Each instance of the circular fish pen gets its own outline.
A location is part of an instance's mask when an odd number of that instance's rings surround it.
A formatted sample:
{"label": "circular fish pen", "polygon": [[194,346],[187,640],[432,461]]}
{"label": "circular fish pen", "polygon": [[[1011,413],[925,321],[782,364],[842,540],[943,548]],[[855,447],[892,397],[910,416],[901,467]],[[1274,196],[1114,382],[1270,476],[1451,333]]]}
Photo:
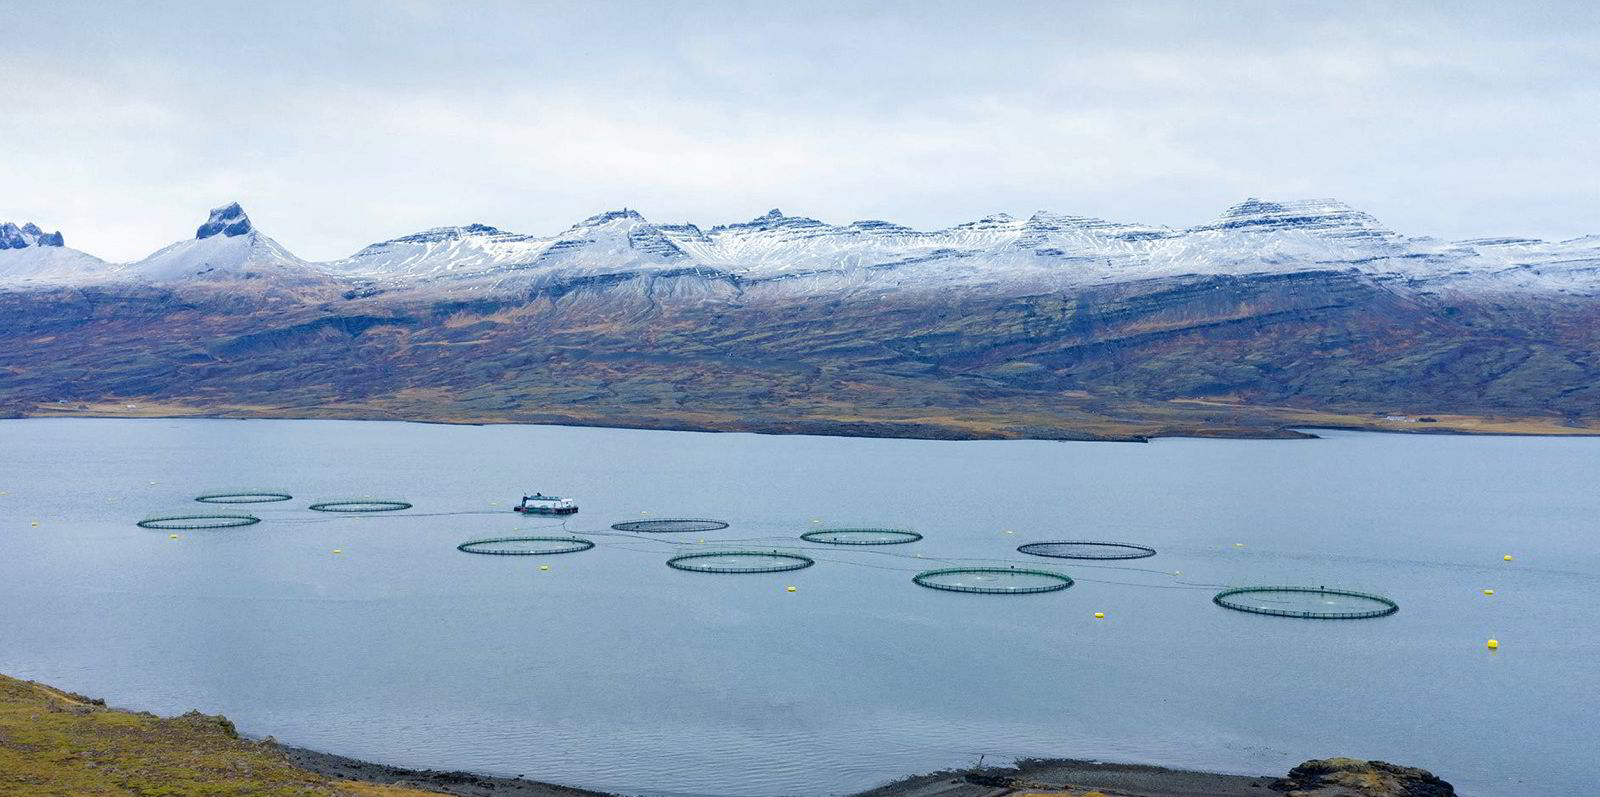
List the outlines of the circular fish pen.
{"label": "circular fish pen", "polygon": [[1361,619],[1381,617],[1396,613],[1400,609],[1396,602],[1384,596],[1356,591],[1321,587],[1264,586],[1236,588],[1223,591],[1214,596],[1213,602],[1222,607],[1247,613],[1308,619]]}
{"label": "circular fish pen", "polygon": [[912,578],[915,584],[932,589],[956,592],[987,594],[1029,594],[1065,590],[1075,583],[1071,577],[1051,571],[1006,567],[961,567],[923,571]]}
{"label": "circular fish pen", "polygon": [[412,503],[396,500],[384,500],[362,499],[360,500],[347,500],[325,501],[311,504],[308,509],[324,512],[341,512],[356,513],[398,511],[413,508]]}
{"label": "circular fish pen", "polygon": [[508,556],[531,555],[554,555],[580,552],[590,550],[596,546],[592,541],[576,537],[548,536],[514,536],[477,539],[461,543],[456,547],[459,551],[475,554]]}
{"label": "circular fish pen", "polygon": [[1042,557],[1087,560],[1120,560],[1146,558],[1156,555],[1156,549],[1147,546],[1127,543],[1096,541],[1050,541],[1024,544],[1015,549],[1022,553]]}
{"label": "circular fish pen", "polygon": [[140,521],[136,524],[141,528],[160,530],[195,530],[233,528],[253,525],[262,521],[254,515],[235,513],[217,513],[215,514],[182,514],[153,516]]}
{"label": "circular fish pen", "polygon": [[279,502],[292,500],[293,496],[287,493],[272,491],[248,491],[228,492],[214,491],[197,496],[194,500],[198,502],[216,504],[246,504]]}
{"label": "circular fish pen", "polygon": [[773,551],[710,551],[677,555],[667,561],[667,565],[675,569],[692,572],[730,574],[753,573],[774,573],[803,569],[816,564],[812,558],[796,553]]}
{"label": "circular fish pen", "polygon": [[611,528],[617,531],[651,533],[670,533],[714,531],[728,528],[729,524],[719,520],[707,519],[681,518],[679,519],[656,519],[620,522],[612,524]]}
{"label": "circular fish pen", "polygon": [[801,535],[801,539],[811,542],[835,545],[888,545],[912,543],[924,539],[920,533],[904,529],[878,528],[824,528],[807,532]]}

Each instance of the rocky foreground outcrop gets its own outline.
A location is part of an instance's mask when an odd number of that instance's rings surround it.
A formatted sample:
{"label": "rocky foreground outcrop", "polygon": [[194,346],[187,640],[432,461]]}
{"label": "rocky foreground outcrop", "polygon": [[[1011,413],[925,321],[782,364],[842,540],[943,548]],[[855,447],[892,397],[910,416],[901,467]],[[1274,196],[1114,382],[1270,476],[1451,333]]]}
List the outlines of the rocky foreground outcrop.
{"label": "rocky foreground outcrop", "polygon": [[1288,776],[1273,783],[1270,788],[1289,797],[1454,797],[1456,793],[1452,785],[1425,770],[1377,761],[1365,761],[1349,758],[1331,758],[1305,762],[1291,770]]}

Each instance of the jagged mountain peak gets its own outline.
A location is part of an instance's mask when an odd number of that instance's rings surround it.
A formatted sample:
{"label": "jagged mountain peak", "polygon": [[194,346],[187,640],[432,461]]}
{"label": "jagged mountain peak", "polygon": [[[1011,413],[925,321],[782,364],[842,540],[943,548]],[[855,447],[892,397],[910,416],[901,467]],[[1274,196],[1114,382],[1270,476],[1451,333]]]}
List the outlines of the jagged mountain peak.
{"label": "jagged mountain peak", "polygon": [[196,239],[205,239],[219,234],[229,237],[236,237],[250,233],[253,228],[249,219],[242,207],[236,201],[229,204],[212,209],[207,222],[201,225],[196,232]]}
{"label": "jagged mountain peak", "polygon": [[64,247],[64,237],[61,232],[47,233],[32,222],[25,223],[20,226],[9,222],[0,223],[0,249],[20,249],[30,247]]}

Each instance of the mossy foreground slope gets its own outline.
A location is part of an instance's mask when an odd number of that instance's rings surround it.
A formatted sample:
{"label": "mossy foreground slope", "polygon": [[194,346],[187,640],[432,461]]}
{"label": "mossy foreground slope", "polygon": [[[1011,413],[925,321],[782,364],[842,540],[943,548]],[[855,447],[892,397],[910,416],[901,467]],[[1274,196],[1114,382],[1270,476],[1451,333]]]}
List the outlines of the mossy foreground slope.
{"label": "mossy foreground slope", "polygon": [[333,779],[292,766],[274,744],[240,738],[226,719],[194,713],[167,719],[109,709],[100,702],[0,675],[0,793],[9,797],[80,797],[136,795],[154,797],[277,797],[281,796],[418,797],[439,793],[408,788]]}

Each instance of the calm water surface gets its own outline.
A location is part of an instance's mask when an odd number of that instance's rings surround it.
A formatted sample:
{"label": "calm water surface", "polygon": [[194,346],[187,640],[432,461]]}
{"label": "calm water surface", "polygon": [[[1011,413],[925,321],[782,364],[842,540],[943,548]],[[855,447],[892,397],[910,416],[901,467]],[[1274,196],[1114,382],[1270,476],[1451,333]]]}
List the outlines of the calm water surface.
{"label": "calm water surface", "polygon": [[[1391,436],[1332,432],[1319,441],[1162,440],[1152,444],[909,441],[507,426],[465,427],[369,422],[64,419],[0,422],[0,670],[156,712],[224,712],[250,733],[374,761],[527,776],[602,790],[703,795],[828,795],[856,790],[910,773],[1000,757],[1069,756],[1275,774],[1306,758],[1341,754],[1431,767],[1473,796],[1587,792],[1600,742],[1600,491],[1600,440]],[[1391,618],[1337,623],[1230,613],[1209,601],[1220,584],[1329,584],[1385,593],[1403,607]],[[576,496],[584,509],[565,528],[594,534],[595,550],[545,558],[472,556],[453,549],[464,539],[553,526],[506,511],[514,498],[534,489]],[[1052,567],[1078,579],[1071,590],[1023,597],[939,593],[910,583],[917,569],[991,560]],[[169,536],[133,526],[151,511],[194,509],[196,491],[217,487],[284,488],[297,500],[253,507],[266,521],[250,528]],[[805,549],[820,561],[809,570],[767,575],[705,575],[665,568],[669,554],[734,542]],[[1159,556],[1110,567],[1016,555],[1015,545],[1041,539],[1127,539],[1159,548]],[[925,541],[858,551],[795,540],[817,522],[914,526]],[[608,533],[612,521],[677,515],[725,518],[729,530],[642,540]],[[402,496],[416,508],[381,518],[332,517],[304,509],[311,499]]]}

